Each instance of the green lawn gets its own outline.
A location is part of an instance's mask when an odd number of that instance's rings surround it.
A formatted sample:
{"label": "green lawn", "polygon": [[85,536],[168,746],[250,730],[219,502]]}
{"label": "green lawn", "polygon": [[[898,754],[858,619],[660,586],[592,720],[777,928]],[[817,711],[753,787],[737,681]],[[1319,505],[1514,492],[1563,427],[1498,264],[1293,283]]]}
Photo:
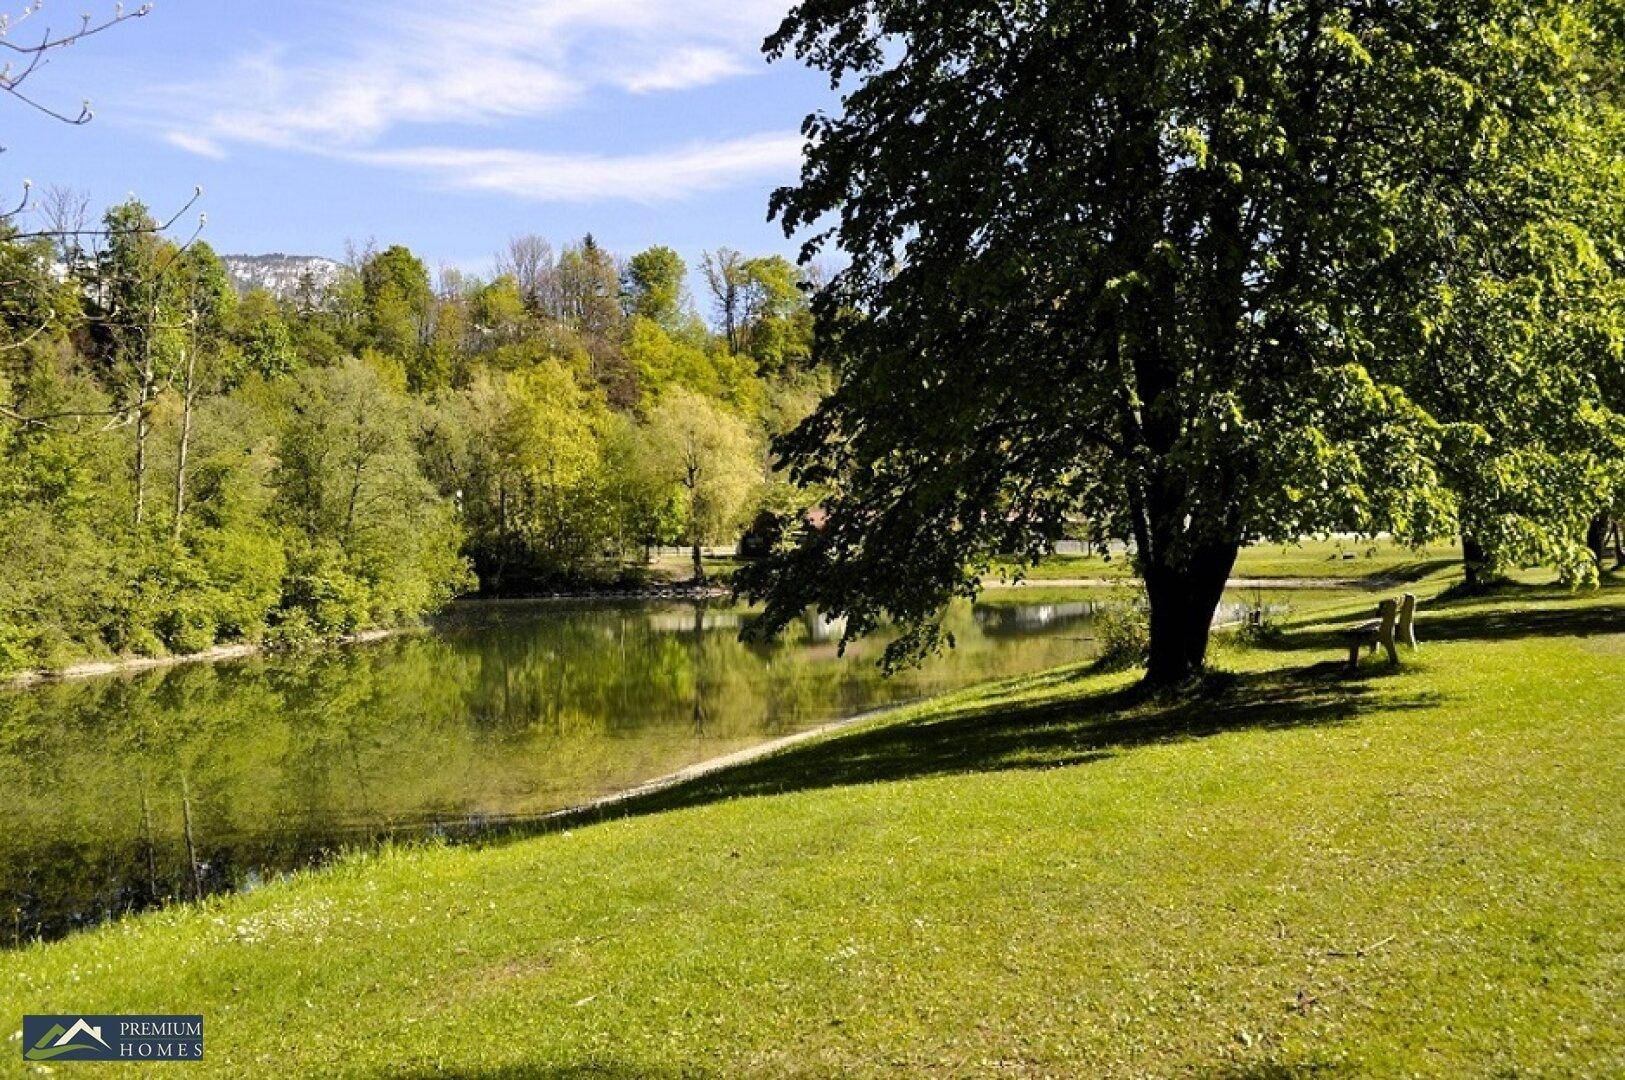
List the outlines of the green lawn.
{"label": "green lawn", "polygon": [[1060,671],[961,694],[659,797],[634,816],[478,850],[417,847],[365,858],[232,899],[158,913],[0,958],[0,1012],[203,1012],[208,1060],[186,1074],[557,1076],[806,1074],[1618,1076],[1625,1068],[1619,1017],[1625,944],[1625,585],[1586,594],[1528,587],[1492,596],[1423,604],[1421,652],[1344,676],[1329,622],[1296,626],[1274,647],[1221,649],[1228,677],[1202,698],[1174,705],[1143,701],[1127,689],[1131,676]]}
{"label": "green lawn", "polygon": [[[1241,550],[1232,575],[1239,578],[1365,579],[1374,577],[1402,581],[1419,580],[1459,564],[1459,549],[1451,545],[1436,545],[1415,549],[1388,540],[1364,541],[1308,540],[1290,544],[1259,544]],[[1026,571],[1026,578],[1035,581],[1076,578],[1091,579],[1112,579],[1132,577],[1131,559],[1119,553],[1108,559],[1099,556],[1053,555]]]}

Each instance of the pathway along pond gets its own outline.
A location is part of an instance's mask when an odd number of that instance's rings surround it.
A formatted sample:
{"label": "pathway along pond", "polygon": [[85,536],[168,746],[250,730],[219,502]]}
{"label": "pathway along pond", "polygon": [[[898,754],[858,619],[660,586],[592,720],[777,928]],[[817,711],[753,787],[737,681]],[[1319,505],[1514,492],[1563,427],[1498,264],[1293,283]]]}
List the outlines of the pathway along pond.
{"label": "pathway along pond", "polygon": [[461,839],[522,830],[542,816],[727,753],[886,704],[1082,659],[1093,651],[1087,623],[1101,600],[959,606],[948,616],[959,647],[919,668],[885,680],[874,665],[881,643],[862,642],[838,658],[831,629],[810,618],[772,645],[745,645],[736,638],[747,611],[724,605],[673,603],[549,603],[458,606],[426,631],[364,646],[167,668],[0,691],[0,944],[47,938],[169,900],[252,887],[285,872],[389,839],[440,836]]}

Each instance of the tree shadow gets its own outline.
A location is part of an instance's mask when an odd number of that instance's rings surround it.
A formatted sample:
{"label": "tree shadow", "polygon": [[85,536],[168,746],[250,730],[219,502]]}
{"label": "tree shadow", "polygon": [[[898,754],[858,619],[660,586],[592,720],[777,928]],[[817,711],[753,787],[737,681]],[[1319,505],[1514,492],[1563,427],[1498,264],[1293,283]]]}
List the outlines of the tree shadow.
{"label": "tree shadow", "polygon": [[[1495,641],[1537,637],[1584,637],[1625,632],[1625,579],[1606,574],[1599,589],[1612,602],[1605,604],[1594,603],[1597,593],[1575,592],[1549,585],[1509,583],[1471,591],[1456,590],[1422,602],[1418,607],[1415,624],[1418,641]],[[1276,652],[1345,651],[1348,646],[1341,633],[1350,627],[1371,620],[1376,614],[1375,606],[1315,620],[1310,626],[1294,629],[1262,645]],[[1523,603],[1541,601],[1541,607],[1509,608],[1508,603]]]}
{"label": "tree shadow", "polygon": [[[1195,695],[1173,701],[1156,698],[1135,687],[1037,702],[1004,702],[998,693],[916,719],[889,723],[797,747],[576,817],[575,821],[653,813],[729,799],[971,773],[1053,769],[1097,762],[1143,745],[1197,739],[1235,730],[1276,730],[1347,723],[1369,705],[1374,681],[1389,674],[1375,670],[1350,677],[1336,664],[1315,664],[1295,671],[1215,676]],[[1077,668],[1018,683],[1024,692],[1078,677]],[[1384,701],[1384,709],[1425,707],[1435,699],[1420,695],[1401,702]]]}
{"label": "tree shadow", "polygon": [[1374,590],[1390,587],[1395,585],[1416,582],[1437,573],[1451,569],[1459,563],[1458,558],[1430,558],[1397,564],[1368,575],[1368,588]]}

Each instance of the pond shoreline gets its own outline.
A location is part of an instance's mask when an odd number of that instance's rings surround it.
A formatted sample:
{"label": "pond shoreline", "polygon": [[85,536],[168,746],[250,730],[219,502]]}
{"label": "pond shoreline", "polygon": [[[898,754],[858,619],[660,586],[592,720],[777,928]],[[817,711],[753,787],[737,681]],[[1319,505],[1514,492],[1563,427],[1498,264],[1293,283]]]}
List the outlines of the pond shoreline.
{"label": "pond shoreline", "polygon": [[[32,669],[0,677],[0,690],[20,689],[50,683],[128,673],[184,664],[227,661],[261,654],[270,650],[263,642],[221,645],[197,652],[157,657],[130,657],[78,662],[59,669]],[[477,594],[455,598],[428,620],[460,607],[515,606],[588,601],[629,602],[666,600],[691,602],[729,600],[733,596],[730,586],[710,583],[703,586],[681,585],[651,586],[637,589],[564,591],[517,596],[483,596]],[[1226,589],[1322,589],[1372,591],[1403,584],[1380,576],[1371,578],[1230,578]],[[1025,578],[1020,580],[984,581],[983,589],[993,591],[1057,588],[1094,589],[1120,589],[1137,585],[1137,578]],[[414,628],[402,626],[368,630],[314,643],[319,648],[374,643]]]}
{"label": "pond shoreline", "polygon": [[[239,643],[217,646],[196,652],[159,657],[128,657],[75,663],[59,669],[36,669],[20,672],[0,679],[0,689],[20,689],[43,684],[111,675],[193,663],[226,661],[265,653],[269,648],[263,643]],[[392,627],[363,631],[320,642],[318,647],[345,646],[377,642],[398,634],[411,627]]]}

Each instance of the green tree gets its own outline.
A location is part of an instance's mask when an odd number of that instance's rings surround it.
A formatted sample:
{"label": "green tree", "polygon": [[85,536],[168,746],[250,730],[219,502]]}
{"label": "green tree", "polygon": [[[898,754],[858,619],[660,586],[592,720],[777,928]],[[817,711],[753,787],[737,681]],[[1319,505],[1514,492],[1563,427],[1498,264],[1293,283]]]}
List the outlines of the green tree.
{"label": "green tree", "polygon": [[296,350],[290,328],[274,297],[264,289],[255,289],[246,293],[235,306],[230,329],[231,346],[240,354],[242,369],[268,376],[291,374],[299,365],[301,358]]}
{"label": "green tree", "polygon": [[[1606,75],[1625,57],[1625,41],[1605,25],[1577,18],[1556,49],[1517,38],[1497,45],[1498,63],[1526,68],[1524,93],[1542,95],[1548,107],[1482,132],[1492,148],[1459,147],[1394,195],[1416,210],[1397,214],[1399,250],[1430,255],[1442,272],[1419,282],[1413,320],[1384,345],[1373,367],[1404,386],[1433,417],[1447,424],[1444,475],[1456,496],[1468,584],[1493,580],[1508,565],[1553,565],[1567,581],[1595,578],[1597,561],[1584,542],[1588,522],[1609,503],[1625,464],[1625,402],[1608,391],[1608,374],[1625,368],[1625,333],[1619,272],[1625,257],[1625,169],[1618,164],[1625,131],[1618,95]],[[1484,156],[1493,156],[1495,168],[1481,167]],[[1602,8],[1578,3],[1575,12]]]}
{"label": "green tree", "polygon": [[285,588],[286,604],[324,633],[350,631],[370,621],[390,621],[432,610],[469,584],[467,567],[459,554],[461,539],[450,503],[436,494],[419,465],[407,401],[373,367],[360,359],[301,375],[279,438],[276,483],[285,520],[298,529],[299,541],[290,564],[291,580]]}
{"label": "green tree", "polygon": [[195,406],[200,395],[222,390],[238,372],[237,356],[226,350],[228,328],[237,300],[224,266],[206,243],[197,242],[183,254],[177,272],[178,305],[182,326],[178,343],[177,382],[181,411],[177,441],[171,513],[172,538],[181,539],[186,508],[188,471],[193,432]]}
{"label": "green tree", "polygon": [[515,278],[505,275],[473,290],[469,300],[470,331],[477,352],[513,345],[525,339],[533,330],[530,312]]}
{"label": "green tree", "polygon": [[649,453],[669,483],[681,490],[683,533],[691,548],[695,581],[703,581],[702,546],[730,537],[741,525],[761,482],[761,457],[748,424],[710,400],[680,388],[674,390],[651,412],[648,423]]}
{"label": "green tree", "polygon": [[667,331],[661,324],[640,316],[632,320],[624,347],[626,360],[647,404],[657,403],[672,387],[681,387],[699,394],[723,400],[740,413],[753,413],[761,406],[761,386],[753,361],[748,357],[715,348],[708,349]]}
{"label": "green tree", "polygon": [[805,362],[811,354],[813,326],[810,307],[802,288],[802,275],[796,266],[780,255],[747,260],[742,267],[742,327],[737,333],[740,349],[750,355],[765,372],[778,373]]}
{"label": "green tree", "polygon": [[[889,616],[907,631],[888,652],[894,661],[939,643],[945,602],[973,590],[995,551],[1035,555],[1068,515],[1081,514],[1132,538],[1151,608],[1150,683],[1179,685],[1203,671],[1211,621],[1240,544],[1338,529],[1419,539],[1453,527],[1454,500],[1442,480],[1444,433],[1384,367],[1381,349],[1416,318],[1419,293],[1449,270],[1452,200],[1407,197],[1421,177],[1434,191],[1461,192],[1466,170],[1488,181],[1514,167],[1501,153],[1506,132],[1536,132],[1543,117],[1571,108],[1576,92],[1565,81],[1585,11],[1555,0],[1422,0],[1407,4],[1134,0],[1104,15],[1088,2],[1017,7],[988,0],[943,8],[920,0],[806,0],[768,42],[775,56],[791,50],[847,87],[841,116],[813,116],[802,184],[773,196],[785,229],[818,228],[804,258],[834,236],[850,260],[815,299],[821,355],[838,360],[842,382],[818,412],[779,445],[799,481],[832,486],[825,523],[744,574],[746,591],[768,601],[766,625],[782,627],[812,602],[864,634]],[[1400,241],[1423,231],[1439,243],[1414,250]]]}
{"label": "green tree", "polygon": [[134,449],[131,465],[131,518],[137,529],[145,522],[149,470],[149,446],[155,402],[173,373],[183,339],[180,297],[171,273],[180,254],[158,234],[156,222],[142,203],[132,200],[109,209],[102,220],[108,242],[91,269],[92,317],[101,377],[129,420]]}
{"label": "green tree", "polygon": [[439,397],[426,429],[426,454],[440,489],[459,502],[468,535],[468,549],[484,589],[494,592],[531,588],[580,574],[599,553],[608,529],[599,489],[604,477],[597,434],[606,417],[598,394],[580,389],[572,373],[555,362],[544,361],[515,372],[481,371],[467,389]]}
{"label": "green tree", "polygon": [[401,363],[411,388],[434,386],[438,380],[429,357],[435,299],[426,266],[407,247],[395,245],[366,259],[360,267],[359,281],[366,325],[366,343]]}
{"label": "green tree", "polygon": [[623,292],[628,316],[648,319],[669,330],[677,329],[686,314],[687,300],[685,281],[687,268],[681,256],[670,247],[656,246],[634,255],[628,262],[624,278]]}
{"label": "green tree", "polygon": [[604,486],[611,517],[611,525],[620,549],[625,552],[640,549],[645,562],[649,561],[653,546],[682,538],[684,525],[682,489],[671,481],[671,476],[644,427],[625,414],[616,414],[609,418],[603,440]]}

